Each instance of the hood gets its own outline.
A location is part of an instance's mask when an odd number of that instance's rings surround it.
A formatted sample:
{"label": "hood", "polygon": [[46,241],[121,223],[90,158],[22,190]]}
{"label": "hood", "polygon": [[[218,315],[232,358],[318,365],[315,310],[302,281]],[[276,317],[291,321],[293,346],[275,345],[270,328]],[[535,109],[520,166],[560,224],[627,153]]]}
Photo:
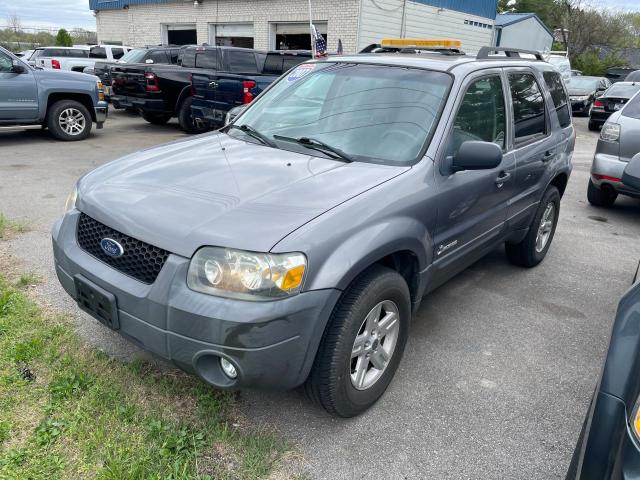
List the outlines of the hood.
{"label": "hood", "polygon": [[[60,70],[46,69],[34,69],[33,71],[35,76],[40,79],[47,81],[55,81],[57,80],[67,82],[76,82],[95,86],[98,79],[93,75],[77,72]],[[71,86],[65,83],[64,87],[69,87]]]}
{"label": "hood", "polygon": [[570,96],[588,96],[594,93],[594,89],[585,89],[573,88],[569,87],[568,91]]}
{"label": "hood", "polygon": [[89,216],[123,233],[188,258],[200,247],[206,245],[229,247],[257,251],[268,251],[286,235],[335,206],[410,169],[410,167],[390,166],[358,162],[349,163],[281,150],[238,140],[217,132],[145,150],[102,166],[82,178],[78,187],[79,195],[78,208]]}

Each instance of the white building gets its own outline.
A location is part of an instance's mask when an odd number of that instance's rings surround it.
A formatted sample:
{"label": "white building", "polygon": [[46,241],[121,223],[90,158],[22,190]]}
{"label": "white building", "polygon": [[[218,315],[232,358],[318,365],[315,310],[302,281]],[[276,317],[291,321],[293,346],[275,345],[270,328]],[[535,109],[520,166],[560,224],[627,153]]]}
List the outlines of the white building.
{"label": "white building", "polygon": [[535,13],[506,13],[504,14],[498,14],[495,21],[495,46],[500,47],[507,47],[541,51],[550,51],[554,38],[554,34],[542,21]]}
{"label": "white building", "polygon": [[[140,46],[165,43],[184,44],[204,43],[270,49],[310,49],[308,0],[89,0],[90,8],[95,11],[99,42],[107,43],[120,42],[125,45]],[[461,40],[464,51],[475,52],[482,46],[492,44],[497,0],[312,0],[312,16],[314,24],[327,40],[329,51],[335,51],[340,38],[346,53],[356,52],[372,43],[379,43],[382,38],[453,38]]]}

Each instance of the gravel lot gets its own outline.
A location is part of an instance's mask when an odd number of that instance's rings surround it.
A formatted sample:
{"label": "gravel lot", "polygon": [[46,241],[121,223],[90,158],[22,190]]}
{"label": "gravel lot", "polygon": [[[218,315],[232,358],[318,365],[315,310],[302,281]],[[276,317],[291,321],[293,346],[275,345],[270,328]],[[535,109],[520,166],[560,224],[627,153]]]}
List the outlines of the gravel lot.
{"label": "gravel lot", "polygon": [[[307,402],[300,392],[278,393],[242,392],[240,412],[257,423],[273,426],[300,448],[306,473],[312,478],[323,479],[375,477],[389,479],[426,478],[450,479],[477,478],[534,479],[563,478],[601,365],[617,303],[628,287],[640,256],[640,202],[621,197],[611,211],[592,208],[586,201],[586,184],[597,135],[587,131],[585,118],[575,118],[578,133],[573,172],[565,197],[554,243],[544,263],[533,270],[524,270],[508,265],[501,248],[426,298],[415,319],[403,361],[389,390],[375,407],[357,419],[335,420]],[[184,136],[174,123],[159,128],[129,114],[113,110],[103,130],[96,131],[88,141],[62,144],[39,131],[0,134],[0,211],[12,218],[29,219],[33,230],[0,245],[0,255],[12,257],[22,270],[38,272],[46,281],[35,290],[43,303],[79,316],[79,332],[100,348],[121,359],[144,354],[112,332],[80,313],[58,284],[52,265],[49,228],[62,211],[65,198],[80,175],[100,164],[137,150]]]}

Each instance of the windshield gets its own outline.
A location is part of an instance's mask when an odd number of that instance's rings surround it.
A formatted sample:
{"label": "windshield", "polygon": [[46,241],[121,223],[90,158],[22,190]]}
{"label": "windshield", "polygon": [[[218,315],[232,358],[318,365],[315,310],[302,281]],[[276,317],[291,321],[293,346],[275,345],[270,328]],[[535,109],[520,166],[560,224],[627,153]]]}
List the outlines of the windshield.
{"label": "windshield", "polygon": [[600,80],[598,77],[574,76],[571,80],[570,88],[578,90],[595,90],[597,85]]}
{"label": "windshield", "polygon": [[[354,160],[406,165],[417,161],[423,147],[436,123],[437,117],[451,83],[451,77],[446,73],[403,67],[328,62],[301,64],[284,76],[267,92],[257,100],[236,122],[237,126],[248,125],[270,140],[280,148],[302,151],[300,146],[292,142],[280,141],[278,137],[305,138],[316,140],[339,150]],[[237,129],[227,131],[231,135],[244,135]]]}
{"label": "windshield", "polygon": [[606,97],[612,97],[629,98],[633,96],[640,88],[640,83],[636,84],[621,84],[617,83],[610,87],[606,92]]}
{"label": "windshield", "polygon": [[142,61],[147,51],[146,49],[133,49],[128,52],[122,56],[119,60],[119,62],[124,63],[138,63]]}

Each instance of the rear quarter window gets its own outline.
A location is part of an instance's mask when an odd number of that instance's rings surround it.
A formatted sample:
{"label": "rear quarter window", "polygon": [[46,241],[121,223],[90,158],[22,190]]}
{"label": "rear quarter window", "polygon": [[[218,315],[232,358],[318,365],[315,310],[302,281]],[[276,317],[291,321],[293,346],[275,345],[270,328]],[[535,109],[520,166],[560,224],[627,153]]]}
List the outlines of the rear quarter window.
{"label": "rear quarter window", "polygon": [[635,95],[629,102],[620,115],[640,120],[640,95]]}
{"label": "rear quarter window", "polygon": [[258,70],[255,56],[253,52],[230,51],[228,54],[228,59],[229,69],[231,72],[248,73],[258,73]]}
{"label": "rear quarter window", "polygon": [[548,71],[543,71],[543,77],[551,95],[558,118],[561,127],[564,128],[571,125],[571,119],[568,99],[564,85],[561,76],[558,72]]}
{"label": "rear quarter window", "polygon": [[218,69],[218,51],[215,49],[210,49],[202,52],[196,52],[195,66],[198,68]]}

